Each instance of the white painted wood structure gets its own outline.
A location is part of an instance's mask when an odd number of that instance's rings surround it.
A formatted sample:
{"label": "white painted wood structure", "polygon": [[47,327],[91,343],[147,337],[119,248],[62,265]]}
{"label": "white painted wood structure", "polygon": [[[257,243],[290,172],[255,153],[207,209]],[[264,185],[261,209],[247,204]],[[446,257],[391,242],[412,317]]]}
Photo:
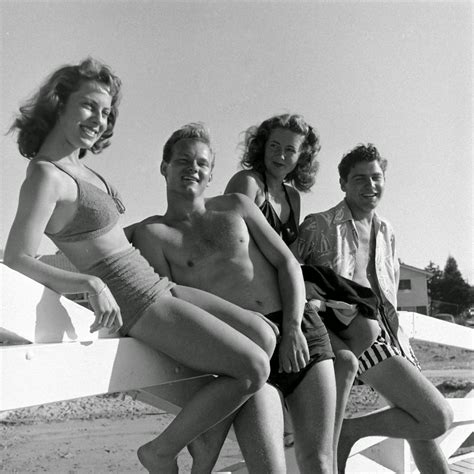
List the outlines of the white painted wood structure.
{"label": "white painted wood structure", "polygon": [[[194,372],[164,355],[154,351],[132,338],[121,338],[89,332],[89,327],[94,318],[90,311],[0,263],[0,411],[8,410],[111,392],[124,391],[131,393],[140,400],[172,413],[176,413],[185,394],[193,392],[211,376]],[[411,473],[416,472],[406,441],[371,436],[359,441],[351,452],[347,472]],[[410,337],[474,350],[473,330],[414,313],[401,313],[401,324]],[[440,441],[446,455],[450,457],[474,430],[474,397],[462,399],[449,399],[456,415],[453,427]],[[298,472],[292,450],[287,450],[288,474]],[[242,462],[219,472],[245,473],[245,464]]]}

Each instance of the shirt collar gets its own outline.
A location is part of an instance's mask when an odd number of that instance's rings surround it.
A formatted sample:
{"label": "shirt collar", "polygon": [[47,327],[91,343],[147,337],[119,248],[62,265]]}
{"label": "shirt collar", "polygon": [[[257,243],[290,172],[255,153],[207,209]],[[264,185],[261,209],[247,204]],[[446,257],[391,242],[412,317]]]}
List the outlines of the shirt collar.
{"label": "shirt collar", "polygon": [[333,223],[336,225],[341,224],[348,221],[353,221],[353,217],[350,209],[345,200],[344,198],[335,208],[334,218],[333,219]]}
{"label": "shirt collar", "polygon": [[[334,224],[341,224],[345,222],[349,221],[353,222],[353,217],[350,209],[345,199],[343,199],[337,206],[336,204],[335,211],[333,221]],[[376,231],[381,227],[383,227],[383,222],[379,217],[376,212],[374,212],[373,219],[375,226]]]}

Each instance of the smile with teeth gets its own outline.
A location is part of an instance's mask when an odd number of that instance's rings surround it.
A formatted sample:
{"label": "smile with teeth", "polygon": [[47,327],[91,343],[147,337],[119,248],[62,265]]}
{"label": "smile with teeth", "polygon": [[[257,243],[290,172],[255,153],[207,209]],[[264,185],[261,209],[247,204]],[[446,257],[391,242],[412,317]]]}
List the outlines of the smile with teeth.
{"label": "smile with teeth", "polygon": [[81,125],[81,129],[84,133],[86,135],[91,138],[96,138],[98,135],[98,130],[96,130],[94,129],[83,125],[82,127]]}
{"label": "smile with teeth", "polygon": [[198,183],[197,182],[199,181],[198,178],[191,176],[183,176],[183,181],[189,181]]}

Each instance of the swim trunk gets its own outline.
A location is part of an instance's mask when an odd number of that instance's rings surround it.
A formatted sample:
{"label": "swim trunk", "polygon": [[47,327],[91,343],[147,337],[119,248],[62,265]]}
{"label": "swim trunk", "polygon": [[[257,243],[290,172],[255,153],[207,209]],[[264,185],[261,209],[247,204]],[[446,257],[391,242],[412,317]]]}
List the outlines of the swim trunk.
{"label": "swim trunk", "polygon": [[96,263],[90,268],[83,270],[84,272],[101,278],[110,290],[120,308],[123,321],[123,325],[118,333],[123,336],[127,335],[131,328],[141,317],[151,304],[155,303],[161,296],[175,286],[167,277],[161,278],[141,255],[139,251],[132,246],[127,249],[109,256]]}
{"label": "swim trunk", "polygon": [[391,338],[389,333],[385,328],[381,327],[381,332],[375,341],[359,358],[359,366],[357,376],[358,377],[365,373],[368,370],[384,360],[385,360],[394,356],[400,356],[405,358],[421,371],[421,368],[419,363],[410,346],[409,349],[411,354],[406,354],[401,346],[392,338]]}
{"label": "swim trunk", "polygon": [[[315,310],[310,305],[306,304],[302,320],[301,327],[308,344],[310,359],[307,365],[303,369],[298,372],[294,373],[279,372],[279,342],[270,361],[271,371],[268,382],[273,385],[281,391],[284,397],[290,395],[304,378],[307,372],[311,369],[313,365],[319,362],[335,358],[330,342],[326,327]],[[283,315],[282,311],[276,311],[265,316],[276,324],[281,332]]]}

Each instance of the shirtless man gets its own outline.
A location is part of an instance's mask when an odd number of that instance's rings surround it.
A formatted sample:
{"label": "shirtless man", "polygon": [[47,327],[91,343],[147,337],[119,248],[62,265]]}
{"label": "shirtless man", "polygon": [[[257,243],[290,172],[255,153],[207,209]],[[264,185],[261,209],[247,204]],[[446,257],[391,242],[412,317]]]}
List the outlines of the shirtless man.
{"label": "shirtless man", "polygon": [[[260,211],[247,197],[236,193],[205,199],[204,192],[211,178],[214,159],[207,130],[198,124],[189,124],[173,133],[164,148],[161,172],[166,179],[168,208],[164,216],[151,217],[137,226],[133,235],[133,242],[158,273],[182,284],[209,291],[245,308],[262,314],[279,326],[281,339],[272,359],[272,373],[268,381],[280,390],[288,405],[294,425],[296,457],[301,473],[328,473],[332,472],[333,456],[332,444],[335,406],[335,385],[332,352],[326,330],[317,313],[305,304],[305,292],[300,266],[287,247],[269,225]],[[280,403],[270,413],[264,395],[258,393],[237,415],[235,423],[236,433],[250,472],[285,472],[282,444],[283,434]],[[272,446],[281,446],[276,455],[272,454]]]}
{"label": "shirtless man", "polygon": [[399,274],[399,264],[395,251],[395,238],[390,224],[376,214],[375,210],[383,194],[387,161],[380,156],[376,147],[360,145],[346,155],[339,165],[340,185],[346,199],[328,211],[309,215],[301,225],[297,252],[301,261],[307,264],[328,266],[341,275],[373,290],[379,301],[381,333],[377,340],[360,356],[358,377],[376,390],[389,401],[392,407],[366,416],[344,420],[338,451],[338,468],[342,473],[351,449],[358,439],[368,436],[383,436],[408,439],[418,470],[423,473],[448,473],[449,469],[445,459],[434,439],[444,433],[452,423],[452,414],[450,408],[438,390],[422,375],[407,339],[399,328],[396,302]]}

